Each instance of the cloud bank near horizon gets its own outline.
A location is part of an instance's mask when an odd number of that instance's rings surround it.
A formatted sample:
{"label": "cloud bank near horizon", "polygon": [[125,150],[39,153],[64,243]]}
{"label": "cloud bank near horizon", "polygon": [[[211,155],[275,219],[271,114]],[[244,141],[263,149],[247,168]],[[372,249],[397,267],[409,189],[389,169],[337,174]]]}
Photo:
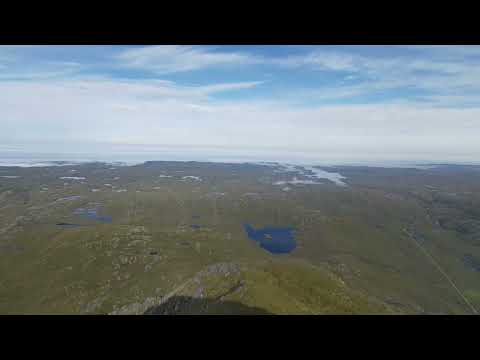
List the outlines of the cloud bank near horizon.
{"label": "cloud bank near horizon", "polygon": [[306,158],[355,159],[448,160],[476,161],[480,159],[480,143],[476,136],[479,128],[480,46],[322,47],[249,47],[157,46],[144,47],[24,46],[18,47],[0,46],[0,142],[7,144],[28,144],[35,150],[35,144],[69,142],[73,148],[89,143],[153,145],[175,148],[208,148],[221,154],[255,157],[300,155]]}

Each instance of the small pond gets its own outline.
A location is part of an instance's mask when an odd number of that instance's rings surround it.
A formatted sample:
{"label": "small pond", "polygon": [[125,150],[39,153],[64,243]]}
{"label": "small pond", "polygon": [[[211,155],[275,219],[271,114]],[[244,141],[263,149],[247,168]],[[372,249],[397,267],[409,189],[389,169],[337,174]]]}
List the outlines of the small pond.
{"label": "small pond", "polygon": [[112,221],[112,217],[107,215],[100,216],[98,213],[99,207],[97,204],[96,206],[85,208],[78,208],[74,210],[73,214],[76,215],[87,218],[91,220],[107,223],[111,223]]}
{"label": "small pond", "polygon": [[255,229],[248,224],[244,224],[244,228],[249,238],[255,241],[264,249],[272,253],[289,253],[295,249],[296,243],[293,232],[293,228],[287,227],[267,227]]}
{"label": "small pond", "polygon": [[469,254],[465,254],[462,259],[465,265],[474,271],[479,272],[480,272],[480,260],[479,260],[475,258],[471,255]]}
{"label": "small pond", "polygon": [[69,223],[59,222],[61,223],[56,223],[56,226],[63,228],[74,228],[80,227],[84,226],[80,224]]}

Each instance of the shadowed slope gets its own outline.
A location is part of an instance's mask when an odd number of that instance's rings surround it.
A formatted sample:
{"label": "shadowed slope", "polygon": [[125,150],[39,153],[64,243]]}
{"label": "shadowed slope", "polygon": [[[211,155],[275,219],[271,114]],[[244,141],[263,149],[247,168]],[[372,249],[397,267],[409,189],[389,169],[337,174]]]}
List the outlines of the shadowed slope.
{"label": "shadowed slope", "polygon": [[272,314],[262,308],[248,306],[236,301],[221,301],[218,299],[203,299],[185,296],[173,296],[164,303],[160,305],[154,306],[148,309],[144,314],[151,315],[185,315],[189,314],[206,315],[270,315]]}

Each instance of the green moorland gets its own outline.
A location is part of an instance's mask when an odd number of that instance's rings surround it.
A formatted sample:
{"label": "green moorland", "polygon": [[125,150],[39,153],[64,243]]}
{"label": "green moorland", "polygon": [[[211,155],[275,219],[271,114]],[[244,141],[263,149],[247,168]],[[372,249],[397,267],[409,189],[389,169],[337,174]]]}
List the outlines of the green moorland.
{"label": "green moorland", "polygon": [[[473,166],[443,166],[430,169],[401,169],[350,167],[324,168],[343,174],[348,187],[338,186],[326,179],[317,184],[274,185],[275,181],[289,180],[295,175],[275,166],[186,162],[148,162],[137,166],[120,166],[99,163],[32,168],[0,167],[0,314],[420,314],[472,314],[480,308],[480,168]],[[293,228],[297,247],[289,254],[272,254],[247,237],[243,227],[247,223],[256,228],[269,226]],[[82,216],[79,209],[96,209],[98,218]]]}

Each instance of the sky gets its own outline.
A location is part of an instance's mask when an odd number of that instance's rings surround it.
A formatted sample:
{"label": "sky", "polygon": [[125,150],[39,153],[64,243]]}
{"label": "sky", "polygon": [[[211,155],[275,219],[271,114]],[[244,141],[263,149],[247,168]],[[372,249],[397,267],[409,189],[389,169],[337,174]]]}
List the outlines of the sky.
{"label": "sky", "polygon": [[55,154],[84,153],[149,154],[150,158],[167,154],[181,154],[186,159],[208,158],[225,159],[236,158],[276,161],[302,159],[308,162],[349,163],[367,161],[427,161],[480,162],[480,142],[478,136],[480,125],[480,46],[160,46],[0,46],[0,158],[22,152]]}

